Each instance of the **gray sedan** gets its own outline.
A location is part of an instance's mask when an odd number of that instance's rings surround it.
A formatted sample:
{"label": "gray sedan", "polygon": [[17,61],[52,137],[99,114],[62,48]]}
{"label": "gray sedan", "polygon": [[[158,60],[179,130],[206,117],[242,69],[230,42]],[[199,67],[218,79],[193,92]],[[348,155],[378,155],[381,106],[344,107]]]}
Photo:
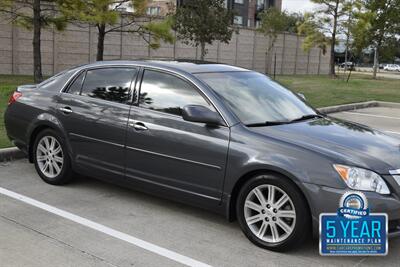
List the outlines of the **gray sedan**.
{"label": "gray sedan", "polygon": [[341,195],[349,189],[363,191],[368,198],[371,212],[388,212],[390,233],[395,234],[399,231],[400,209],[400,141],[365,126],[331,118],[319,113],[298,96],[262,74],[244,69],[220,64],[202,64],[194,62],[128,61],[109,61],[81,66],[67,70],[37,85],[19,86],[11,97],[4,117],[8,135],[15,145],[27,153],[41,178],[48,183],[56,185],[67,183],[78,173],[121,184],[159,196],[205,208],[221,214],[230,220],[237,219],[245,235],[258,246],[281,251],[297,246],[318,229],[318,219],[321,212],[336,212]]}

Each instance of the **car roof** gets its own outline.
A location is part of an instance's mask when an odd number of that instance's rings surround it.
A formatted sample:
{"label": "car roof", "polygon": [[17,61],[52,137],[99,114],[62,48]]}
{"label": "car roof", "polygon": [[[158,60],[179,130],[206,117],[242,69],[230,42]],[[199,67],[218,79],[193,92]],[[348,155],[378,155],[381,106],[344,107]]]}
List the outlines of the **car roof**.
{"label": "car roof", "polygon": [[113,60],[111,61],[100,61],[93,63],[82,65],[78,67],[84,69],[92,67],[96,67],[116,65],[135,65],[153,67],[166,69],[173,70],[177,70],[194,74],[196,73],[219,72],[246,71],[250,70],[238,67],[214,62],[195,60]]}

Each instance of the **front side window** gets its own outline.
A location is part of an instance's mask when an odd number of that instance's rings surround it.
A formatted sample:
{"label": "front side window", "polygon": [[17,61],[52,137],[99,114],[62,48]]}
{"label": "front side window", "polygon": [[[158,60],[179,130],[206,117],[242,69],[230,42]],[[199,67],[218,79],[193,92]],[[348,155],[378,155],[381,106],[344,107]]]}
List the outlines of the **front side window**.
{"label": "front side window", "polygon": [[81,94],[90,97],[95,98],[121,103],[129,103],[131,98],[131,84],[135,77],[137,72],[137,70],[133,68],[125,68],[120,67],[116,68],[109,68],[88,70],[82,87]]}
{"label": "front side window", "polygon": [[249,71],[241,72],[200,73],[195,75],[208,84],[221,99],[236,115],[243,123],[248,125],[253,124],[260,124],[268,122],[288,122],[302,117],[308,115],[316,115],[316,112],[309,106],[297,97],[294,93],[260,73]]}
{"label": "front side window", "polygon": [[139,104],[141,107],[172,114],[182,116],[182,108],[187,105],[202,105],[212,109],[211,105],[209,104],[191,84],[173,75],[151,70],[145,70],[141,87],[139,100]]}

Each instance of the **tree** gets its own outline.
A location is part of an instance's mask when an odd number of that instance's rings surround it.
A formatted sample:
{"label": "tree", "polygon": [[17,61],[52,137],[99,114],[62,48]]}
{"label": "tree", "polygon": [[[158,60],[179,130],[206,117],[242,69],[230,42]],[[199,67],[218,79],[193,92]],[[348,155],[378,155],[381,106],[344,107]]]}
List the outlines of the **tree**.
{"label": "tree", "polygon": [[41,33],[43,28],[54,26],[58,30],[63,30],[66,25],[66,18],[58,13],[58,1],[54,0],[0,0],[0,13],[7,16],[5,17],[17,25],[33,31],[33,39],[32,43],[33,47],[33,65],[34,83],[40,83],[43,79],[41,59]]}
{"label": "tree", "polygon": [[259,29],[260,32],[264,33],[265,36],[269,37],[269,44],[267,48],[266,54],[268,55],[272,48],[273,48],[277,38],[278,34],[286,30],[288,26],[288,24],[286,18],[285,13],[275,8],[270,8],[266,10],[260,15],[261,19],[261,26]]}
{"label": "tree", "polygon": [[320,28],[320,24],[312,18],[313,14],[309,13],[305,13],[305,21],[300,25],[298,29],[298,33],[306,36],[303,42],[302,46],[305,51],[309,51],[311,48],[316,46],[321,49],[323,54],[326,54],[327,50],[327,48],[330,43],[330,39],[323,32],[319,30]]}
{"label": "tree", "polygon": [[[104,43],[107,34],[113,32],[121,32],[134,33],[138,34],[148,43],[150,47],[155,49],[159,47],[162,40],[172,43],[174,38],[171,32],[171,19],[166,19],[160,22],[150,22],[144,23],[143,20],[147,5],[147,0],[63,0],[61,4],[61,12],[68,18],[77,22],[83,22],[95,27],[98,32],[97,53],[96,60],[101,61],[104,57]],[[132,10],[132,12],[123,12],[121,8],[127,8]],[[146,37],[151,36],[151,41]]]}
{"label": "tree", "polygon": [[305,20],[301,14],[297,13],[290,14],[285,11],[281,11],[273,7],[264,11],[260,16],[261,20],[261,24],[259,30],[261,32],[266,36],[269,37],[270,41],[269,45],[268,45],[266,53],[268,54],[273,47],[276,41],[277,37],[279,33],[286,32],[297,33],[298,29],[297,28],[300,23]]}
{"label": "tree", "polygon": [[302,13],[295,13],[297,12],[292,13],[288,13],[285,11],[284,10],[285,17],[286,15],[287,26],[285,30],[287,32],[297,34],[299,26],[305,21],[304,14]]}
{"label": "tree", "polygon": [[355,42],[359,51],[363,48],[371,47],[375,49],[375,56],[373,72],[373,77],[376,78],[377,71],[378,67],[379,55],[383,50],[383,48],[397,38],[400,31],[400,0],[360,0],[364,7],[357,15],[358,22],[354,30]]}
{"label": "tree", "polygon": [[398,58],[400,59],[400,37],[390,37],[392,38],[387,38],[385,42],[382,45],[380,50],[379,57],[380,62],[395,63],[395,59]]}
{"label": "tree", "polygon": [[328,44],[330,45],[330,75],[334,77],[335,75],[335,46],[338,33],[342,19],[346,14],[346,4],[347,0],[310,0],[312,2],[319,5],[317,9],[314,12],[306,14],[304,23],[299,28],[299,33],[307,35],[306,36],[303,48],[308,51],[311,47],[316,45],[320,47],[325,51]]}
{"label": "tree", "polygon": [[216,40],[226,43],[230,41],[234,30],[231,26],[233,18],[233,13],[224,7],[224,0],[187,0],[184,5],[178,8],[174,17],[174,27],[178,34],[178,38],[182,39],[184,43],[198,47],[200,44],[201,50],[201,60],[203,60],[207,52],[205,48],[206,44],[211,44]]}
{"label": "tree", "polygon": [[[361,8],[361,4],[359,0],[348,0],[344,5],[343,9],[347,18],[343,22],[341,26],[342,27],[342,31],[346,39],[345,44],[345,62],[349,62],[349,51],[351,47],[352,32],[356,24],[356,20],[354,19],[357,13]],[[348,65],[346,63],[345,65],[345,71],[347,71],[347,69]]]}

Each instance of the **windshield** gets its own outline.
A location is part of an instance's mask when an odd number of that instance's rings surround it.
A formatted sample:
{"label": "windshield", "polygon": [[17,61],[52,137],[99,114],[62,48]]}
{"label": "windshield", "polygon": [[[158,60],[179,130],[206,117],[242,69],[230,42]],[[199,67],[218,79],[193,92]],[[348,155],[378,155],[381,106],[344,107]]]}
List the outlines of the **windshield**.
{"label": "windshield", "polygon": [[250,72],[230,72],[208,73],[200,73],[195,75],[209,85],[215,92],[232,110],[241,121],[246,125],[279,122],[289,122],[305,116],[313,115],[317,115],[315,111],[301,100],[292,92],[272,80],[263,74],[248,71]]}

